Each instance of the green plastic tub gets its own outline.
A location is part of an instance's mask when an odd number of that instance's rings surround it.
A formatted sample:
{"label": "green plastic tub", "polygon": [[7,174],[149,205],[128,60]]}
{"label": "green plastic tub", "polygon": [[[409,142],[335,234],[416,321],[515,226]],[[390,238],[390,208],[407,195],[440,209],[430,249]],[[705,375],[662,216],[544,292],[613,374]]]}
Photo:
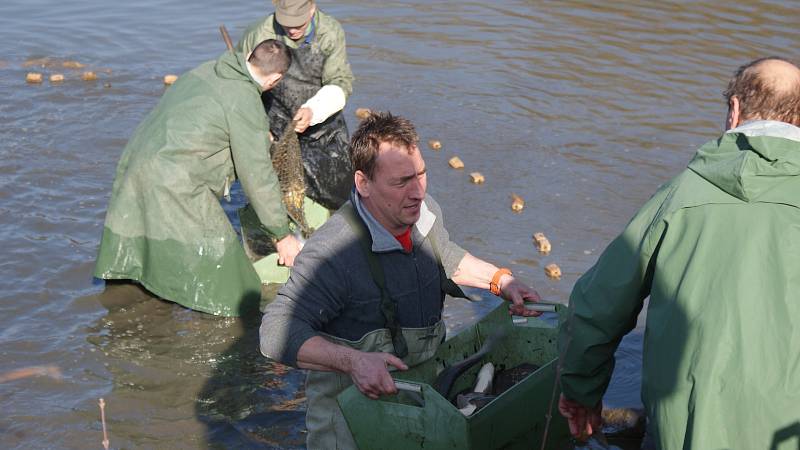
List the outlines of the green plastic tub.
{"label": "green plastic tub", "polygon": [[[269,233],[260,221],[253,207],[249,204],[238,210],[238,214],[244,248],[246,253],[252,262],[255,270],[263,284],[283,284],[289,279],[290,268],[278,264],[278,255]],[[304,203],[304,213],[306,221],[311,229],[318,229],[330,217],[330,213],[326,208],[305,196]],[[290,221],[290,228],[293,233],[296,229],[296,225]]]}
{"label": "green plastic tub", "polygon": [[[541,449],[548,414],[552,414],[547,440],[546,449],[571,448],[567,423],[557,411],[558,388],[552,410],[548,411],[553,393],[557,365],[556,328],[541,319],[531,318],[524,324],[513,324],[505,304],[501,304],[481,320],[465,329],[442,344],[434,358],[405,372],[393,372],[394,379],[407,387],[396,395],[372,400],[361,394],[354,385],[338,395],[338,401],[356,442],[360,449]],[[524,363],[533,363],[541,367],[469,417],[462,416],[458,409],[433,389],[432,385],[437,375],[445,368],[475,353],[483,343],[499,326],[508,328],[507,334],[482,361],[463,374],[456,382],[453,393],[473,386],[481,364],[492,361],[497,371]]]}

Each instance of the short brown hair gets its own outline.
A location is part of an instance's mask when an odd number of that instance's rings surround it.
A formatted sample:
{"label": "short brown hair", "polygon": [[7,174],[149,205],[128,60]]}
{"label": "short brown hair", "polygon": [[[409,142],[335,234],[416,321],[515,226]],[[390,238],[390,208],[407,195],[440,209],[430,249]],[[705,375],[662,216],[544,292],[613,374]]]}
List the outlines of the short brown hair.
{"label": "short brown hair", "polygon": [[800,83],[795,82],[787,89],[776,88],[775,83],[764,76],[757,66],[766,61],[783,61],[796,67],[793,63],[776,55],[758,59],[738,68],[723,94],[729,105],[733,96],[738,97],[742,120],[758,119],[763,120],[774,120],[788,123],[800,127]]}
{"label": "short brown hair", "polygon": [[419,139],[414,126],[409,120],[402,117],[393,115],[389,112],[373,112],[368,118],[364,119],[352,136],[350,147],[350,157],[355,171],[362,171],[369,179],[373,178],[380,145],[384,143],[392,143],[407,148],[410,152],[418,145]]}
{"label": "short brown hair", "polygon": [[274,73],[283,74],[287,71],[292,61],[292,55],[287,46],[283,42],[273,39],[268,39],[259,43],[253,50],[248,58],[248,62],[258,69],[264,75],[270,75]]}

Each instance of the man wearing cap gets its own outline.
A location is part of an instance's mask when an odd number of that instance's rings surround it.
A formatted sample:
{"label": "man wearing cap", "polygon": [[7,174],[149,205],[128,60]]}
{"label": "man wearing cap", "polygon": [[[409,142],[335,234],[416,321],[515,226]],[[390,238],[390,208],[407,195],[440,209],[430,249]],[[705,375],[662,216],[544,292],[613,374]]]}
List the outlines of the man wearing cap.
{"label": "man wearing cap", "polygon": [[353,77],[346,55],[344,31],[338,21],[317,9],[314,0],[275,0],[275,13],[248,27],[236,48],[246,54],[259,42],[265,39],[281,39],[292,51],[293,63],[281,82],[263,98],[270,121],[272,137],[278,138],[283,135],[285,127],[293,122],[299,139],[305,172],[308,196],[329,209],[336,209],[347,200],[352,184],[352,168],[347,151],[349,136],[345,121],[341,113],[347,98],[352,92]]}

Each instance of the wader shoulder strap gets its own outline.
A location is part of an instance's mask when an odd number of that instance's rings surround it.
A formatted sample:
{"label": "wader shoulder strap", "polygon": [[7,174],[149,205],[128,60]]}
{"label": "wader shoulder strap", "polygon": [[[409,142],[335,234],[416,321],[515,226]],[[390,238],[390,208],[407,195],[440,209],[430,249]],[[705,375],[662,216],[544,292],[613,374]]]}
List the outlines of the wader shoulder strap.
{"label": "wader shoulder strap", "polygon": [[407,344],[398,324],[396,316],[397,314],[396,304],[390,297],[387,290],[384,272],[382,266],[378,260],[377,256],[372,250],[372,239],[368,229],[362,219],[358,216],[352,203],[347,202],[339,209],[354,232],[364,251],[373,280],[379,288],[381,293],[381,301],[380,305],[386,327],[390,332],[396,356],[403,359],[408,353],[408,349]]}
{"label": "wader shoulder strap", "polygon": [[438,243],[433,232],[429,236],[439,269],[441,289],[445,294],[455,297],[469,299],[455,282],[448,278],[444,269]]}

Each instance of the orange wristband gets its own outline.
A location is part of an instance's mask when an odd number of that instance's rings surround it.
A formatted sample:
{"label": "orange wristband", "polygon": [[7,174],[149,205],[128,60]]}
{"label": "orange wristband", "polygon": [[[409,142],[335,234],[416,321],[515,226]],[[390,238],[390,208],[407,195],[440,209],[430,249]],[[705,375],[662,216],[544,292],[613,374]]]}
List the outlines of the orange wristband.
{"label": "orange wristband", "polygon": [[492,294],[499,296],[501,292],[500,288],[499,283],[500,278],[505,274],[513,276],[511,271],[507,268],[500,268],[494,275],[491,280],[489,284],[489,289]]}

